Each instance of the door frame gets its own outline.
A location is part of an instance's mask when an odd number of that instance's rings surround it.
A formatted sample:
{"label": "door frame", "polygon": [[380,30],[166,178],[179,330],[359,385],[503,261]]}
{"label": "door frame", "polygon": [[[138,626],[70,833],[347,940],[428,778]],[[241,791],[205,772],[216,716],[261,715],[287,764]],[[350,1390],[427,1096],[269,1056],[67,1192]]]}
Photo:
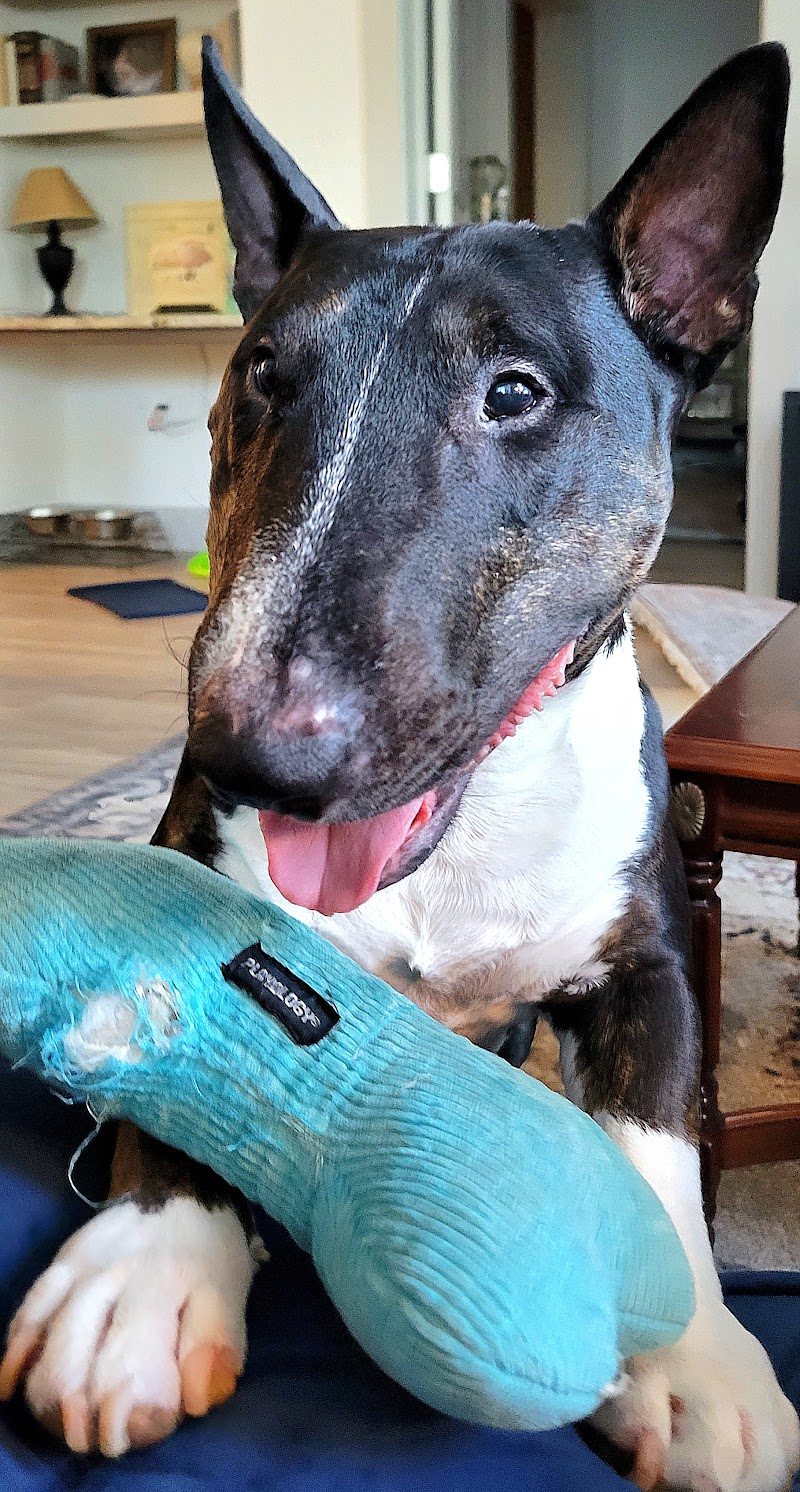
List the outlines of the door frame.
{"label": "door frame", "polygon": [[512,205],[514,218],[533,220],[535,213],[535,82],[536,8],[535,0],[512,0],[511,29],[511,87]]}

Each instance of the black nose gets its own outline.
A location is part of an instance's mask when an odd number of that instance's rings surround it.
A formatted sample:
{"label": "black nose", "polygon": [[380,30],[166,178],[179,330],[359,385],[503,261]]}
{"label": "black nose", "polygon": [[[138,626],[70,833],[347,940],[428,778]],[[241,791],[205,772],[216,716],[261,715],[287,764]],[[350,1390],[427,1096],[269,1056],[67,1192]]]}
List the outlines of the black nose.
{"label": "black nose", "polygon": [[275,811],[309,821],[319,820],[334,801],[347,791],[346,779],[353,769],[353,746],[365,720],[353,689],[341,685],[332,674],[301,655],[286,663],[218,669],[205,683],[194,703],[188,745],[190,760],[222,801]]}
{"label": "black nose", "polygon": [[330,729],[324,733],[310,736],[272,732],[265,728],[234,730],[224,718],[206,716],[190,732],[189,753],[192,763],[223,803],[247,805],[262,810],[268,809],[309,821],[318,821],[345,789],[344,770],[350,751],[349,733],[343,729]]}

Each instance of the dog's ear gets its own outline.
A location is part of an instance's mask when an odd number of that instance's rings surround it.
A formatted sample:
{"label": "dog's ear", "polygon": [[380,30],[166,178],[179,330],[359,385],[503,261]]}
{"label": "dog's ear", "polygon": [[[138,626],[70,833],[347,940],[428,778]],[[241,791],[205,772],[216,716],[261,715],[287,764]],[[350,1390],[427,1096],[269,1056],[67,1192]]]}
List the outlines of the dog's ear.
{"label": "dog's ear", "polygon": [[755,267],[769,237],[779,201],[789,81],[787,56],[780,44],[760,44],[733,57],[706,80],[651,141],[588,221],[601,235],[621,302],[639,333],[655,349],[678,354],[683,366],[701,382],[749,327],[757,286]]}
{"label": "dog's ear", "polygon": [[289,263],[304,232],[312,226],[335,228],[341,226],[329,205],[288,154],[254,116],[224,70],[216,41],[205,35],[202,46],[202,75],[206,131],[220,187],[227,224],[236,253],[233,294],[246,322],[254,315]]}

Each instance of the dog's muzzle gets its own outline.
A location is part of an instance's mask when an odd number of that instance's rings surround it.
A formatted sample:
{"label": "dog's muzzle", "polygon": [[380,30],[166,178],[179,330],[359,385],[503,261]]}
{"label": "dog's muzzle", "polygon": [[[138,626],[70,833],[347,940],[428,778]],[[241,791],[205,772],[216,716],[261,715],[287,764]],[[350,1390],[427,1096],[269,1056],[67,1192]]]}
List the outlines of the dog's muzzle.
{"label": "dog's muzzle", "polygon": [[452,778],[404,804],[368,818],[331,823],[325,818],[351,791],[358,775],[359,739],[364,719],[348,700],[323,699],[307,664],[299,668],[300,687],[288,687],[285,680],[272,690],[269,707],[258,695],[258,706],[231,687],[231,677],[218,676],[204,687],[196,707],[189,745],[192,762],[225,805],[246,804],[258,810],[272,881],[287,901],[329,915],[353,911],[377,891],[415,870],[440,840],[454,814],[472,771],[563,684],[575,647],[574,640],[561,648],[537,675],[480,750]]}

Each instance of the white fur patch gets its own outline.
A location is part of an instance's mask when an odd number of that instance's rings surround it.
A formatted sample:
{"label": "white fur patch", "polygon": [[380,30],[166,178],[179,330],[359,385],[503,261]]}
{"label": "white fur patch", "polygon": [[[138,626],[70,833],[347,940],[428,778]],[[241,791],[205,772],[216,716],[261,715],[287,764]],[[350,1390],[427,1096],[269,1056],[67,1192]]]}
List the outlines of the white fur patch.
{"label": "white fur patch", "polygon": [[385,363],[390,346],[399,329],[407,322],[420,295],[430,279],[430,272],[424,272],[412,285],[405,297],[399,314],[380,339],[363,372],[357,397],[345,411],[339,429],[326,428],[326,440],[332,452],[316,471],[304,503],[304,517],[292,540],[287,556],[285,579],[291,584],[293,578],[304,573],[317,558],[334,522],[337,507],[351,468],[372,388]]}
{"label": "white fur patch", "polygon": [[288,534],[281,552],[266,549],[256,534],[250,557],[246,560],[221,611],[212,622],[196,662],[194,685],[196,695],[217,670],[238,668],[250,649],[267,650],[283,625],[287,601],[297,594],[305,572],[315,563],[335,521],[337,509],[351,471],[372,388],[383,367],[394,337],[407,321],[431,276],[426,271],[409,287],[399,311],[376,344],[362,374],[357,395],[332,424],[325,426],[325,445],[328,452],[314,474],[303,501],[300,522]]}

